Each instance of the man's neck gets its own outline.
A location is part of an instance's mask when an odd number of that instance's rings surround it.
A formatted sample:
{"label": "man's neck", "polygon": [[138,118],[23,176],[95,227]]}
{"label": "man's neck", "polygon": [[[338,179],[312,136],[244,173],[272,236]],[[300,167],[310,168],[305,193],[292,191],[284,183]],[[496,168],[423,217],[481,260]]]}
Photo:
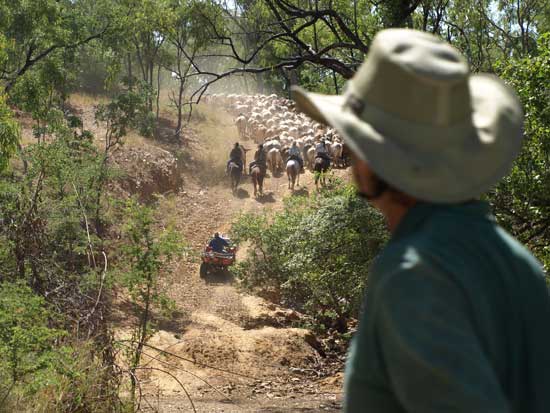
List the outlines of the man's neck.
{"label": "man's neck", "polygon": [[386,219],[389,231],[392,233],[395,231],[399,224],[407,213],[417,202],[415,199],[409,199],[408,202],[397,202],[390,194],[386,193],[383,196],[376,200],[372,201],[372,205],[378,209],[383,214]]}

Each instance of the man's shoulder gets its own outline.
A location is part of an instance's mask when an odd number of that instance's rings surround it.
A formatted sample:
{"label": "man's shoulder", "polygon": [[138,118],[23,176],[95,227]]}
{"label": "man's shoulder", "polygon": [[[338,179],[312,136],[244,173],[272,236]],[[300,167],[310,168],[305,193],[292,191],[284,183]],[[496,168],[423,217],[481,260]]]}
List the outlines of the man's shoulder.
{"label": "man's shoulder", "polygon": [[411,278],[416,282],[433,282],[437,279],[447,279],[456,281],[460,284],[478,285],[480,277],[487,279],[497,279],[507,272],[520,272],[523,278],[536,278],[539,283],[543,276],[542,265],[523,245],[494,222],[472,223],[464,227],[444,219],[432,219],[416,231],[396,240],[391,240],[376,260],[369,276],[372,283],[383,284],[389,282],[390,278],[397,279]]}
{"label": "man's shoulder", "polygon": [[418,271],[421,266],[430,264],[425,259],[428,248],[425,237],[420,234],[416,234],[397,241],[390,241],[374,262],[369,275],[369,285],[378,287],[391,281],[391,279],[400,278],[411,276]]}
{"label": "man's shoulder", "polygon": [[420,231],[397,240],[391,240],[386,246],[377,258],[374,263],[373,271],[391,270],[400,267],[405,264],[410,268],[418,264],[421,258],[430,248],[431,239],[428,233]]}

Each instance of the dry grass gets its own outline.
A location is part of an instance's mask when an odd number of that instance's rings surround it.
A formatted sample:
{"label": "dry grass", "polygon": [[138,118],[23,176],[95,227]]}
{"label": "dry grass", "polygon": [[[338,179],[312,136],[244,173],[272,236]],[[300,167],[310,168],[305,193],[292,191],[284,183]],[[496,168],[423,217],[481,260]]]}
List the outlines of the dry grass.
{"label": "dry grass", "polygon": [[76,107],[81,108],[92,107],[99,104],[106,103],[110,100],[107,96],[103,95],[94,95],[82,93],[74,93],[70,95],[68,100],[70,105]]}
{"label": "dry grass", "polygon": [[145,149],[149,147],[156,146],[151,143],[151,139],[141,136],[137,131],[131,130],[123,139],[125,147]]}
{"label": "dry grass", "polygon": [[232,116],[223,111],[218,108],[208,105],[200,105],[194,109],[194,120],[191,121],[191,126],[196,130],[201,147],[201,151],[196,160],[198,164],[197,173],[199,180],[209,186],[218,184],[226,180],[225,171],[229,153],[234,142],[238,141],[238,132],[233,120]]}

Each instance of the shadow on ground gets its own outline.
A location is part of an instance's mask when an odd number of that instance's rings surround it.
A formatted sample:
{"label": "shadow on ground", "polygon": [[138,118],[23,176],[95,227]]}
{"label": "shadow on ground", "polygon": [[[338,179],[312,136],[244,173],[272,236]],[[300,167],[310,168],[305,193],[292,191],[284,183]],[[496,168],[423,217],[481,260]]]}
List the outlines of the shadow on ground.
{"label": "shadow on ground", "polygon": [[250,196],[247,190],[244,189],[239,187],[235,192],[234,195],[235,196],[240,199],[245,199],[250,197]]}
{"label": "shadow on ground", "polygon": [[295,189],[292,193],[292,196],[308,196],[309,194],[309,193],[308,189],[304,187],[300,187],[299,189]]}
{"label": "shadow on ground", "polygon": [[226,269],[227,270],[219,270],[210,272],[203,278],[207,284],[232,284],[234,281],[234,275],[230,271]]}
{"label": "shadow on ground", "polygon": [[156,317],[156,322],[158,329],[170,332],[179,335],[183,334],[187,325],[191,322],[189,315],[184,313],[180,311],[173,311],[168,317],[160,316]]}
{"label": "shadow on ground", "polygon": [[268,192],[270,193],[265,193],[256,197],[256,201],[262,204],[271,203],[277,202],[276,201],[274,197],[274,193],[272,192]]}

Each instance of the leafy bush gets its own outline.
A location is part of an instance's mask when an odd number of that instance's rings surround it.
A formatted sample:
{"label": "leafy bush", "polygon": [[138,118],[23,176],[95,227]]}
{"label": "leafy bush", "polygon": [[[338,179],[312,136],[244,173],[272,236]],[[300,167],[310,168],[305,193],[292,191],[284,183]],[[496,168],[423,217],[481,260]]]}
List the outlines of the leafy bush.
{"label": "leafy bush", "polygon": [[67,332],[50,326],[57,315],[49,307],[43,297],[37,295],[22,282],[5,282],[0,285],[0,411],[34,412],[113,411],[117,408],[111,404],[115,397],[113,388],[105,388],[107,370],[93,355],[97,351],[96,344],[90,341],[82,341],[70,344]]}
{"label": "leafy bush", "polygon": [[[47,371],[53,369],[59,355],[54,346],[55,340],[62,336],[64,332],[49,327],[48,323],[51,313],[47,310],[44,298],[34,294],[31,289],[22,283],[13,283],[5,282],[0,285],[0,389],[0,405],[8,404],[10,396],[15,394],[14,390],[19,390],[22,383],[24,389],[23,394],[28,395],[37,391],[42,386],[49,384]],[[34,380],[29,384],[24,383],[31,374]]]}
{"label": "leafy bush", "polygon": [[[114,405],[116,398],[111,383],[116,381],[106,316],[109,310],[109,299],[107,265],[106,240],[100,239],[90,219],[97,211],[96,194],[100,189],[97,177],[102,173],[107,176],[111,173],[85,130],[81,132],[70,125],[82,125],[75,119],[60,122],[52,131],[52,141],[32,144],[21,149],[20,156],[25,162],[24,168],[8,167],[0,176],[0,410],[27,411],[110,411],[102,406]],[[103,222],[106,214],[101,212]]]}
{"label": "leafy bush", "polygon": [[542,262],[547,270],[550,266],[550,227],[549,223],[550,207],[550,90],[548,83],[550,76],[550,32],[539,37],[538,55],[521,59],[512,59],[500,64],[498,68],[500,76],[515,89],[521,101],[525,113],[524,138],[522,150],[510,173],[490,196],[498,221],[532,250]]}
{"label": "leafy bush", "polygon": [[0,171],[5,169],[11,156],[15,153],[20,136],[20,130],[19,126],[13,117],[13,115],[10,109],[7,105],[5,96],[0,94]]}
{"label": "leafy bush", "polygon": [[241,215],[232,227],[232,236],[239,243],[249,242],[250,246],[247,258],[236,266],[236,273],[246,288],[270,290],[286,305],[296,308],[312,316],[320,327],[333,327],[343,331],[348,318],[358,316],[371,262],[381,249],[388,237],[381,215],[357,196],[353,187],[339,183],[335,189],[306,197],[291,197],[286,200],[284,210],[271,217],[266,213]]}
{"label": "leafy bush", "polygon": [[121,274],[121,284],[129,294],[129,302],[134,306],[136,318],[132,324],[132,338],[125,347],[126,362],[130,373],[130,402],[132,406],[136,407],[137,375],[141,360],[144,346],[155,331],[155,324],[153,318],[153,310],[158,310],[162,313],[169,314],[174,308],[174,304],[165,293],[160,281],[160,274],[171,258],[180,255],[187,249],[180,240],[177,232],[170,228],[164,229],[160,234],[156,234],[154,230],[155,219],[151,208],[139,205],[135,200],[129,199],[126,205],[125,212],[127,220],[123,228],[125,243],[121,245],[121,254],[124,259],[122,263]]}

